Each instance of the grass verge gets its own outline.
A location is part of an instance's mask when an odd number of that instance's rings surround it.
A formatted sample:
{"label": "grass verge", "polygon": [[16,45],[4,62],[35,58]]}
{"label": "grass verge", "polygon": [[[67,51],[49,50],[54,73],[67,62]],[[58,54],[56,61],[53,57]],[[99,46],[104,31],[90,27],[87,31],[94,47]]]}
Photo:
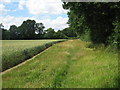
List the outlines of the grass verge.
{"label": "grass verge", "polygon": [[84,42],[80,40],[71,40],[60,43],[59,43],[53,46],[49,49],[43,53],[39,55],[32,60],[23,65],[8,72],[2,75],[3,79],[3,88],[117,88],[118,86],[118,81],[119,77],[118,70],[118,53],[108,52],[105,50],[99,49],[95,50],[87,47],[89,43],[88,42]]}

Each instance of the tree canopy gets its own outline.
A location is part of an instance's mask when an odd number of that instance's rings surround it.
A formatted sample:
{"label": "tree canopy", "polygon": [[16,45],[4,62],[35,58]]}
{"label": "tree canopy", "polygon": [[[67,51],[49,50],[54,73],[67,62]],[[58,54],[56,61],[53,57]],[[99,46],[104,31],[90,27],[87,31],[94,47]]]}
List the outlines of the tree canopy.
{"label": "tree canopy", "polygon": [[[71,29],[75,31],[77,34],[77,35],[81,36],[81,35],[85,34],[86,31],[89,31],[90,35],[90,38],[93,43],[102,43],[106,44],[110,43],[107,41],[111,41],[113,42],[115,39],[115,37],[118,38],[117,32],[115,31],[120,32],[120,29],[118,30],[119,25],[120,21],[120,2],[116,2],[112,3],[108,2],[83,2],[63,2],[63,8],[65,9],[69,9],[68,15],[69,19],[68,23]],[[110,38],[114,40],[109,40]],[[114,34],[114,38],[112,38],[113,36]],[[116,42],[118,42],[117,40]]]}
{"label": "tree canopy", "polygon": [[[53,28],[49,28],[46,30],[44,30],[45,27],[43,23],[37,23],[35,22],[37,21],[33,20],[27,19],[29,20],[23,21],[23,23],[19,26],[18,27],[15,25],[11,25],[9,29],[9,30],[4,29],[2,23],[1,26],[0,26],[2,30],[2,39],[5,40],[17,40],[21,39],[19,40],[34,39],[64,39],[69,37],[71,35],[66,34],[62,31],[58,30],[59,31],[55,31]],[[69,33],[69,31],[65,32],[68,33]]]}
{"label": "tree canopy", "polygon": [[[18,27],[14,25],[11,25],[9,30],[2,29],[2,35],[3,39],[9,39],[13,40],[22,39],[34,39],[38,38],[36,39],[40,38],[43,33],[43,29],[45,28],[43,24],[44,23],[37,23],[35,22],[37,21],[33,20],[27,19],[29,20],[23,21],[23,23]],[[36,35],[37,34],[39,35]]]}

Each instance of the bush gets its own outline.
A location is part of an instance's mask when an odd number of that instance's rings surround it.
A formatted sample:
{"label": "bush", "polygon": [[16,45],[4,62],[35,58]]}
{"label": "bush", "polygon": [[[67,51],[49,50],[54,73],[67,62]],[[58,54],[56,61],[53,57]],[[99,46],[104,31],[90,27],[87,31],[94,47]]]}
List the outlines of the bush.
{"label": "bush", "polygon": [[118,21],[116,21],[112,24],[115,26],[114,31],[110,37],[109,35],[108,42],[110,45],[110,47],[114,47],[112,48],[116,49],[120,50],[120,42],[119,44],[120,37],[120,33],[119,35],[120,31],[120,22]]}
{"label": "bush", "polygon": [[84,41],[91,41],[90,36],[90,30],[85,30],[85,33],[80,36],[80,39]]}

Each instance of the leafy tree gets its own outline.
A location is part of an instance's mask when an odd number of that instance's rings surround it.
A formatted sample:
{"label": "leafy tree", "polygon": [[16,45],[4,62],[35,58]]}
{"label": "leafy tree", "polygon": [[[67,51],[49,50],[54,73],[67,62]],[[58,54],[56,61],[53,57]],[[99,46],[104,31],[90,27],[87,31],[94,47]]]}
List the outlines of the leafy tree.
{"label": "leafy tree", "polygon": [[24,39],[33,39],[34,37],[36,28],[34,27],[36,23],[34,20],[29,20],[29,19],[25,21],[24,21],[21,26],[18,27],[21,37],[19,38]]}
{"label": "leafy tree", "polygon": [[4,32],[8,31],[4,29],[0,29],[0,30],[2,33],[2,40],[5,40],[6,38],[6,33]]}
{"label": "leafy tree", "polygon": [[62,31],[58,30],[55,34],[54,32],[54,38],[57,39],[67,39],[68,38]]}
{"label": "leafy tree", "polygon": [[44,23],[37,23],[34,25],[35,29],[35,39],[40,39],[44,38],[44,34],[43,29],[46,27],[42,24]]}
{"label": "leafy tree", "polygon": [[44,35],[43,29],[45,28],[43,24],[44,23],[37,23],[35,22],[37,21],[33,20],[27,19],[29,20],[23,21],[23,23],[18,27],[14,25],[11,25],[9,30],[6,30],[2,28],[3,26],[1,23],[0,26],[1,29],[0,29],[2,33],[3,37],[3,39],[10,39],[14,40],[19,39],[37,39],[44,38],[43,34]]}
{"label": "leafy tree", "polygon": [[0,27],[0,41],[2,38],[2,28],[4,27],[1,22]]}
{"label": "leafy tree", "polygon": [[[103,43],[107,45],[108,43],[108,38],[113,36],[115,26],[113,24],[114,21],[118,20],[119,23],[120,21],[120,3],[114,2],[115,3],[106,2],[102,3],[96,2],[83,2],[85,3],[77,2],[64,2],[63,4],[63,8],[65,9],[69,9],[68,15],[69,19],[68,23],[71,29],[72,28],[76,33],[76,34],[80,36],[85,34],[86,30],[88,31],[89,30],[90,35],[90,39],[91,39],[93,43]],[[114,36],[116,36],[115,34]]]}
{"label": "leafy tree", "polygon": [[43,24],[44,23],[37,23],[33,26],[35,27],[35,32],[38,34],[43,34],[43,29],[45,28]]}
{"label": "leafy tree", "polygon": [[10,38],[10,34],[9,30],[5,29],[4,28],[3,24],[1,22],[0,27],[0,39],[5,40],[9,40]]}
{"label": "leafy tree", "polygon": [[14,40],[18,38],[18,34],[19,34],[17,26],[13,25],[11,25],[9,30],[10,32],[10,39]]}
{"label": "leafy tree", "polygon": [[54,29],[50,28],[48,28],[45,32],[44,38],[53,39],[54,37],[55,32]]}
{"label": "leafy tree", "polygon": [[10,40],[10,31],[6,29],[2,28],[2,40]]}
{"label": "leafy tree", "polygon": [[2,29],[4,27],[2,23],[0,25],[0,29]]}
{"label": "leafy tree", "polygon": [[62,30],[62,33],[68,37],[76,37],[77,35],[74,29],[70,28],[66,28]]}

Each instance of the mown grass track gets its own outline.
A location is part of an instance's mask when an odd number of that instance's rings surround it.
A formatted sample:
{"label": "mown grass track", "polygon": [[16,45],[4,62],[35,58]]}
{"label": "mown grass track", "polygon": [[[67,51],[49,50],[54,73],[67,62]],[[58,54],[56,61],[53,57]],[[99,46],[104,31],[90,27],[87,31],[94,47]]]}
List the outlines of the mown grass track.
{"label": "mown grass track", "polygon": [[37,56],[32,60],[23,65],[8,72],[2,75],[3,77],[3,88],[114,88],[118,87],[118,81],[117,83],[118,77],[118,58],[117,54],[103,50],[95,50],[87,47],[89,43],[81,41],[82,40],[69,40],[52,46],[52,47],[43,53]]}

